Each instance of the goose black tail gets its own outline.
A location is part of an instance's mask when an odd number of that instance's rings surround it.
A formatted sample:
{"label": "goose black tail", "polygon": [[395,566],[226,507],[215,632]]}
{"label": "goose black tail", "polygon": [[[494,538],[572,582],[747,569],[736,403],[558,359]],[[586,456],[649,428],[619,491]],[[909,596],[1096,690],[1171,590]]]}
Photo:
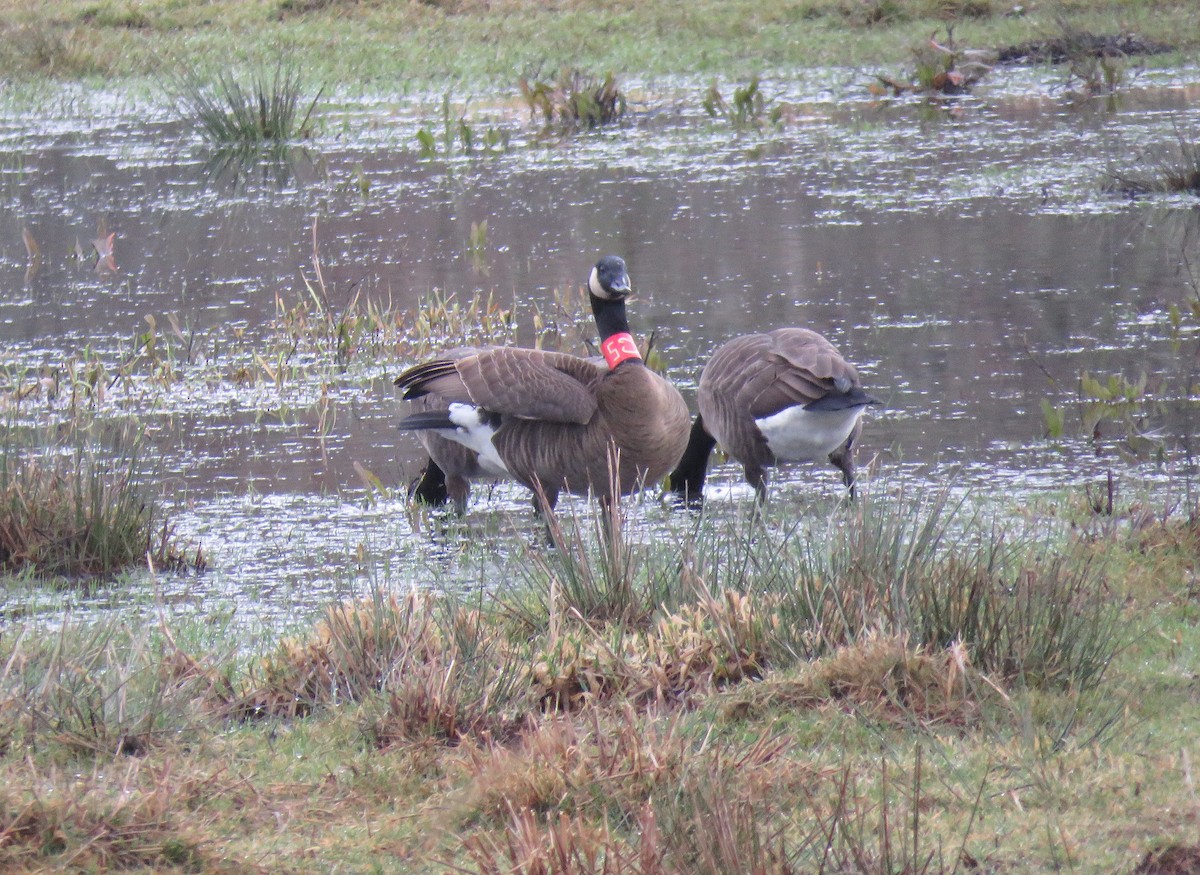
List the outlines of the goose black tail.
{"label": "goose black tail", "polygon": [[883,403],[860,388],[856,387],[845,393],[832,393],[823,397],[804,406],[804,411],[825,411],[829,412],[843,410],[870,405],[877,405]]}
{"label": "goose black tail", "polygon": [[448,411],[432,411],[411,414],[400,421],[396,427],[401,430],[453,429],[457,427],[450,419]]}

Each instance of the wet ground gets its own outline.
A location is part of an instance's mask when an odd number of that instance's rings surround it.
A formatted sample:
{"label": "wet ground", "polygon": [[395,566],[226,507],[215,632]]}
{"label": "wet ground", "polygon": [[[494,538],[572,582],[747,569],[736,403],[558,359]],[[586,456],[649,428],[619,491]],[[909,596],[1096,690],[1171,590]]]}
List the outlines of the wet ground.
{"label": "wet ground", "polygon": [[[1196,415],[1192,397],[1200,320],[1188,309],[1200,292],[1200,200],[1186,195],[1136,199],[1101,191],[1108,171],[1139,172],[1200,131],[1200,68],[1142,71],[1110,98],[1082,98],[1067,88],[1061,68],[997,70],[969,99],[874,101],[862,73],[832,69],[763,80],[772,105],[786,108],[784,125],[740,132],[700,109],[707,82],[632,83],[630,116],[617,128],[570,139],[540,138],[516,103],[475,100],[464,108],[470,124],[507,131],[508,149],[422,159],[415,132],[441,131],[440,96],[334,102],[325,109],[320,135],[280,164],[220,164],[160,98],[70,91],[36,107],[0,106],[0,363],[12,374],[82,360],[103,362],[111,375],[132,359],[151,318],[175,380],[116,379],[105,396],[105,417],[137,416],[160,454],[162,496],[178,513],[177,533],[209,556],[207,574],[159,583],[178,610],[223,611],[257,619],[295,618],[378,577],[458,587],[485,586],[513,544],[510,526],[531,533],[526,496],[509,487],[478,491],[464,534],[409,514],[401,488],[419,469],[416,443],[393,428],[399,412],[389,379],[410,362],[385,350],[336,368],[288,358],[289,378],[273,382],[265,338],[279,336],[278,312],[319,291],[333,309],[367,302],[392,312],[413,308],[436,290],[466,298],[477,290],[553,310],[555,291],[579,286],[598,254],[623,254],[639,293],[630,310],[635,332],[654,331],[669,372],[689,397],[707,352],[733,334],[795,324],[816,328],[838,344],[886,406],[868,420],[860,456],[891,486],[944,482],[1024,500],[1101,481],[1111,469],[1122,488],[1179,489],[1188,479]],[[800,466],[776,476],[775,496],[802,509],[837,495],[837,472]],[[1084,374],[1145,388],[1093,429]],[[751,495],[728,465],[717,472],[712,490],[742,503]],[[380,496],[366,488],[362,468],[393,491]],[[1046,404],[1064,416],[1061,430],[1047,423]],[[244,380],[227,379],[237,360],[246,362]]]}

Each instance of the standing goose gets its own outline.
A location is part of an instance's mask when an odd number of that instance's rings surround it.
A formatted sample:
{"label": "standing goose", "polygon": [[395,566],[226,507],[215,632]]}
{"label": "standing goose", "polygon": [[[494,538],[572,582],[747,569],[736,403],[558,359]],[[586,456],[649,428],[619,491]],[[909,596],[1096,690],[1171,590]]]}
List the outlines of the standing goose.
{"label": "standing goose", "polygon": [[[438,395],[446,404],[435,411],[411,414],[399,423],[400,429],[431,430],[470,449],[482,474],[514,478],[541,496],[546,506],[553,508],[561,491],[583,494],[592,491],[606,501],[612,500],[614,482],[621,495],[665,476],[678,462],[688,441],[688,409],[677,389],[645,366],[630,333],[624,300],[632,292],[623,259],[612,255],[601,258],[588,277],[589,296],[607,367],[602,370],[589,360],[562,353],[522,348],[488,348],[460,358],[444,358],[416,365],[395,380],[405,400]],[[614,477],[610,472],[611,457],[618,461]]]}
{"label": "standing goose", "polygon": [[[425,466],[409,487],[410,497],[426,505],[439,507],[451,503],[459,515],[465,514],[470,494],[472,480],[496,480],[495,476],[484,471],[479,462],[477,453],[457,441],[444,437],[436,429],[421,429],[416,431],[416,437],[428,456]],[[445,410],[450,402],[441,396],[430,393],[416,399],[412,403],[417,411],[426,412]],[[471,347],[459,347],[444,352],[439,357],[443,359],[459,359],[478,354],[483,349]],[[603,357],[595,356],[587,359],[602,374],[608,369]]]}
{"label": "standing goose", "polygon": [[767,467],[791,461],[815,461],[826,458],[842,471],[844,482],[853,496],[855,480],[854,445],[861,430],[860,418],[868,405],[881,403],[862,390],[857,371],[822,335],[804,328],[781,328],[770,332],[740,336],[724,344],[713,354],[701,374],[697,397],[698,411],[684,456],[670,476],[670,490],[691,503],[701,503],[709,456],[715,443],[744,466],[745,480],[755,488],[759,503],[766,502]]}
{"label": "standing goose", "polygon": [[[470,492],[470,480],[488,478],[479,465],[477,455],[462,444],[444,437],[434,430],[421,430],[416,432],[417,439],[428,456],[427,463],[418,477],[410,486],[409,493],[412,498],[427,505],[440,506],[452,502],[457,513],[465,514]],[[427,413],[445,408],[449,401],[434,394],[427,394],[412,402],[416,411]],[[447,351],[440,356],[445,359],[460,359],[476,354],[482,350],[471,347],[459,347]]]}

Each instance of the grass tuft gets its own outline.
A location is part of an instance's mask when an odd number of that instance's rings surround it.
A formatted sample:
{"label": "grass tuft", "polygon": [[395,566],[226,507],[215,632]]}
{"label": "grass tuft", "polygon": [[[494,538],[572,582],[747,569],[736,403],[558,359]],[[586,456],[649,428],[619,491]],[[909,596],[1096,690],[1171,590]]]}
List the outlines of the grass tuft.
{"label": "grass tuft", "polygon": [[246,82],[225,71],[218,73],[214,81],[208,80],[196,69],[187,70],[174,81],[175,102],[181,117],[195,125],[205,139],[218,146],[250,146],[275,143],[286,143],[311,136],[314,112],[324,91],[321,87],[311,99],[305,96],[306,86],[297,63],[280,60],[270,69],[261,68],[251,73]]}
{"label": "grass tuft", "polygon": [[1200,195],[1200,139],[1193,133],[1186,132],[1177,126],[1175,130],[1175,143],[1142,156],[1143,169],[1129,171],[1109,170],[1103,184],[1104,190],[1120,193],[1131,197],[1155,194],[1188,193]]}
{"label": "grass tuft", "polygon": [[141,453],[141,437],[118,441],[112,450],[105,449],[74,424],[67,428],[19,423],[12,412],[0,438],[0,571],[29,571],[39,576],[102,577],[149,560],[155,568],[176,571],[205,566],[201,553],[188,557],[176,544],[169,519],[148,494],[148,477]]}
{"label": "grass tuft", "polygon": [[384,709],[365,730],[378,747],[430,738],[455,743],[469,735],[507,736],[531,707],[526,667],[520,652],[483,623],[478,612],[414,590],[402,599],[376,591],[371,598],[331,607],[308,638],[287,638],[252,670],[236,709],[245,716],[300,716],[344,702],[362,702],[384,694]]}
{"label": "grass tuft", "polygon": [[873,634],[800,668],[798,672],[769,676],[760,683],[733,688],[721,697],[721,712],[726,720],[738,720],[816,708],[833,703],[849,705],[872,719],[906,725],[970,727],[978,724],[984,705],[1004,698],[1000,688],[972,665],[965,647],[958,645],[931,653],[911,646],[905,639]]}
{"label": "grass tuft", "polygon": [[309,636],[287,638],[252,670],[242,706],[247,714],[287,716],[310,714],[317,708],[347,701],[360,701],[381,691],[389,680],[401,677],[404,670],[436,660],[445,643],[434,613],[434,597],[414,590],[402,599],[377,591],[368,599],[331,606]]}
{"label": "grass tuft", "polygon": [[10,74],[18,71],[67,79],[90,75],[102,70],[102,63],[96,56],[96,50],[87,28],[62,27],[50,22],[12,20],[8,22],[0,22],[0,68]]}
{"label": "grass tuft", "polygon": [[1090,689],[1098,684],[1114,654],[1123,644],[1118,611],[1111,605],[1100,570],[1059,546],[979,516],[945,490],[913,499],[867,490],[846,514],[771,547],[781,559],[783,588],[779,603],[775,660],[824,654],[882,628],[932,652],[962,643],[978,670],[995,676],[1058,688]]}
{"label": "grass tuft", "polygon": [[111,623],[78,624],[65,622],[52,636],[22,637],[6,643],[4,671],[0,674],[0,714],[5,714],[8,736],[0,739],[4,747],[53,739],[57,745],[77,753],[136,757],[210,719],[215,714],[224,714],[233,692],[228,677],[178,649],[168,631],[156,639],[153,627],[133,630]]}
{"label": "grass tuft", "polygon": [[150,792],[123,793],[100,773],[84,776],[61,773],[47,775],[46,791],[36,793],[11,787],[0,791],[0,866],[18,871],[43,871],[42,866],[66,867],[71,871],[108,871],[177,868],[183,871],[235,871],[203,853],[199,842],[187,834],[174,789],[164,782]]}

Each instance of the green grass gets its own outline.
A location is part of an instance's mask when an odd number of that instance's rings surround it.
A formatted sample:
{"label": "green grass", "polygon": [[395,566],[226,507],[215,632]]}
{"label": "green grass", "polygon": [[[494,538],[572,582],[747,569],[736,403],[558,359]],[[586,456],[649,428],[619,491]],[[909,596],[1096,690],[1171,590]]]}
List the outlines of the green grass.
{"label": "green grass", "polygon": [[506,4],[501,15],[476,2],[407,4],[346,2],[290,4],[274,0],[219,0],[203,4],[181,4],[167,0],[74,0],[34,6],[20,0],[2,0],[0,16],[21,38],[0,42],[8,69],[37,77],[158,78],[182,67],[226,71],[259,67],[277,57],[277,45],[290,45],[314,79],[354,91],[400,91],[483,86],[516,90],[517,70],[570,68],[613,71],[620,77],[707,73],[743,77],[790,68],[829,65],[888,68],[907,61],[912,47],[953,23],[956,42],[967,47],[994,48],[1058,34],[1058,10],[1078,29],[1099,33],[1137,32],[1194,53],[1200,41],[1196,7],[1184,0],[1093,1],[1031,6],[1026,16],[1007,16],[1011,3],[979,2],[809,0],[805,3],[703,0],[681,11],[677,4],[597,2],[550,7],[529,1]]}

